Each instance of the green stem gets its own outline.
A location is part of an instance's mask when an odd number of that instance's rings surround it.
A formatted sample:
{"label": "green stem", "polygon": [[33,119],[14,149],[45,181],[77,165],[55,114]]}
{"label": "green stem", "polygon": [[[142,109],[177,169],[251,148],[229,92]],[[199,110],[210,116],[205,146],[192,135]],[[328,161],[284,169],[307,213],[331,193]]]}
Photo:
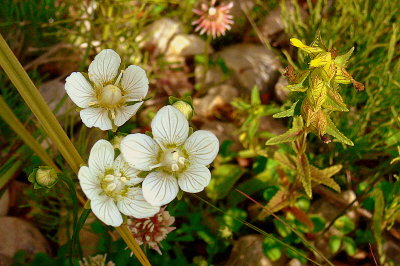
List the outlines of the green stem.
{"label": "green stem", "polygon": [[80,165],[83,164],[83,160],[69,139],[54,115],[44,100],[24,69],[8,46],[1,34],[0,35],[0,64],[29,107],[40,122],[46,132],[75,173],[79,170]]}
{"label": "green stem", "polygon": [[55,164],[51,158],[43,148],[31,134],[31,133],[27,131],[22,123],[15,115],[5,101],[1,95],[0,98],[0,115],[4,121],[8,124],[15,133],[19,135],[19,137],[23,140],[26,145],[30,147],[32,151],[36,153],[45,164],[53,168],[57,171],[60,171],[56,164]]}

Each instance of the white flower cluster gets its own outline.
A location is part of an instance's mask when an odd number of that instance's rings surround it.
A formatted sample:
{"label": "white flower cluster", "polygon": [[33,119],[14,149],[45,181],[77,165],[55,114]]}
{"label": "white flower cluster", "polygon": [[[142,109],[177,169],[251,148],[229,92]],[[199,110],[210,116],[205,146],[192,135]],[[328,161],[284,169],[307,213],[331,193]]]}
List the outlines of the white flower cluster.
{"label": "white flower cluster", "polygon": [[[115,158],[115,150],[111,143],[105,140],[98,140],[91,150],[87,166],[81,166],[78,176],[83,191],[91,202],[91,208],[94,214],[107,225],[120,226],[123,221],[122,214],[139,218],[145,218],[153,216],[160,210],[160,206],[167,204],[176,197],[180,189],[185,192],[196,193],[202,191],[210,182],[211,174],[207,166],[212,163],[218,153],[219,143],[215,135],[208,131],[200,130],[190,135],[188,121],[182,112],[170,105],[160,109],[151,123],[153,137],[143,134],[130,134],[123,138],[120,144],[120,155]],[[113,50],[107,49],[99,53],[89,67],[89,76],[90,82],[80,73],[73,73],[67,78],[65,87],[68,94],[75,103],[81,108],[80,114],[83,122],[89,127],[97,127],[103,130],[110,130],[122,125],[136,113],[148,91],[148,80],[144,71],[140,67],[131,65],[117,77],[121,59]]]}

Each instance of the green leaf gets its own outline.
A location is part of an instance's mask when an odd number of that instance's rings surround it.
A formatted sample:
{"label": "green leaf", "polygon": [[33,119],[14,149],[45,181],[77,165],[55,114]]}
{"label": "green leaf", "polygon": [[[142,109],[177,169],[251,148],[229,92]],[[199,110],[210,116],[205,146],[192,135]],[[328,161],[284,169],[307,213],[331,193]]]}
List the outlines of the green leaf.
{"label": "green leaf", "polygon": [[343,238],[343,245],[345,250],[347,254],[351,256],[355,255],[356,251],[356,245],[355,241],[352,238],[345,236]]}
{"label": "green leaf", "polygon": [[311,215],[310,218],[313,223],[314,227],[313,233],[317,233],[321,231],[325,228],[326,221],[325,220],[322,216],[315,215]]}
{"label": "green leaf", "polygon": [[275,226],[275,227],[280,235],[284,238],[290,235],[292,231],[291,230],[288,226],[279,221],[275,219],[274,218],[273,222]]}
{"label": "green leaf", "polygon": [[210,184],[207,186],[206,191],[207,196],[212,199],[215,200],[221,199],[227,196],[228,193],[233,186],[245,172],[242,168],[236,165],[232,164],[227,164],[219,166],[212,171],[212,176]]}
{"label": "green leaf", "polygon": [[311,89],[307,91],[307,97],[313,109],[314,110],[318,110],[322,105],[325,101],[327,97],[327,87],[323,79],[316,75],[313,75],[311,83],[312,83]]}
{"label": "green leaf", "polygon": [[302,134],[304,125],[303,120],[301,116],[295,116],[293,122],[292,129],[290,129],[286,132],[283,134],[276,137],[274,137],[270,139],[266,142],[266,145],[276,145],[282,143],[288,142],[292,142],[296,140]]}
{"label": "green leaf", "polygon": [[329,117],[327,119],[327,128],[326,133],[334,137],[336,141],[338,141],[351,146],[354,146],[353,142],[345,136],[338,130]]}
{"label": "green leaf", "polygon": [[328,90],[326,99],[322,106],[323,107],[329,110],[334,111],[339,111],[346,112],[350,111],[347,108],[346,104],[344,103],[342,98],[339,93],[331,89],[332,90]]}
{"label": "green leaf", "polygon": [[341,237],[337,235],[333,235],[330,239],[328,245],[332,253],[336,253],[340,248],[342,239],[341,238]]}
{"label": "green leaf", "polygon": [[324,50],[318,47],[314,47],[308,46],[303,43],[299,40],[295,38],[291,38],[290,41],[291,45],[292,45],[299,48],[304,51],[308,53],[310,53],[314,54],[324,52]]}
{"label": "green leaf", "polygon": [[310,61],[310,67],[320,67],[324,66],[329,63],[331,62],[331,53],[329,52],[325,52],[317,55],[314,59]]}
{"label": "green leaf", "polygon": [[381,190],[377,188],[371,194],[371,195],[374,199],[375,205],[374,209],[374,213],[372,221],[372,225],[373,231],[376,241],[380,244],[382,240],[382,235],[381,237],[382,232],[382,228],[383,218],[384,212],[385,202],[382,190]]}
{"label": "green leaf", "polygon": [[270,260],[275,261],[279,259],[281,257],[282,253],[282,245],[278,242],[272,239],[268,238],[267,237],[264,241],[263,246],[264,252],[265,254]]}
{"label": "green leaf", "polygon": [[304,84],[290,84],[292,85],[287,85],[286,88],[291,91],[305,92],[308,88],[309,87],[302,85]]}
{"label": "green leaf", "polygon": [[341,190],[340,187],[331,177],[337,173],[342,169],[342,165],[335,165],[321,170],[313,166],[310,167],[310,171],[312,180],[317,183],[325,185],[333,189],[338,192],[342,191]]}
{"label": "green leaf", "polygon": [[277,113],[272,116],[275,118],[279,118],[290,117],[294,116],[296,106],[299,102],[300,101],[296,101],[290,108],[290,109]]}
{"label": "green leaf", "polygon": [[354,47],[352,47],[347,53],[336,57],[334,60],[335,63],[340,66],[345,67],[346,67],[348,61],[354,50]]}
{"label": "green leaf", "polygon": [[347,234],[351,232],[355,229],[355,225],[354,222],[347,216],[346,215],[339,217],[334,223],[334,225],[338,230],[344,234]]}
{"label": "green leaf", "polygon": [[296,161],[298,177],[301,182],[308,197],[312,198],[311,179],[310,167],[309,162],[307,156],[304,154],[302,154],[299,160]]}
{"label": "green leaf", "polygon": [[257,86],[254,86],[251,93],[251,105],[253,106],[260,105],[261,103],[261,101],[259,91]]}

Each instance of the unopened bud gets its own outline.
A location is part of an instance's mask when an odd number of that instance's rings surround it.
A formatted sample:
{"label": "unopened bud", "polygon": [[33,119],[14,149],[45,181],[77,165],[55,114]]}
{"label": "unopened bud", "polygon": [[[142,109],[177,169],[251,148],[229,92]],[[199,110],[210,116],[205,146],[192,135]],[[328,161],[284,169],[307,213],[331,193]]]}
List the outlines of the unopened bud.
{"label": "unopened bud", "polygon": [[182,101],[178,101],[174,103],[171,105],[178,109],[181,113],[183,113],[185,117],[187,120],[191,120],[191,119],[193,116],[194,111],[191,105],[186,102]]}
{"label": "unopened bud", "polygon": [[50,188],[54,186],[57,182],[58,181],[58,177],[56,172],[53,168],[46,166],[40,166],[40,167],[36,169],[29,175],[28,180],[32,183],[34,184],[34,188],[36,189],[41,188]]}

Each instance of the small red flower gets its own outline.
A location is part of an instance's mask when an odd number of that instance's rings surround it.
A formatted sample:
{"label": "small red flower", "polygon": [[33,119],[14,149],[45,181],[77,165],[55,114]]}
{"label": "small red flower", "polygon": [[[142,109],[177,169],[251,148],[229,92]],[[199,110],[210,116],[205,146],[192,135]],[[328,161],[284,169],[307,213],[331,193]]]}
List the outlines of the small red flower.
{"label": "small red flower", "polygon": [[230,10],[233,6],[233,2],[228,3],[215,6],[217,0],[211,0],[210,7],[206,3],[201,4],[201,9],[193,9],[194,13],[201,17],[192,23],[192,24],[197,26],[194,31],[200,31],[200,35],[201,34],[207,33],[209,36],[211,33],[213,37],[224,35],[226,31],[231,29],[231,24],[233,24],[233,19],[232,21],[233,16],[229,14]]}
{"label": "small red flower", "polygon": [[175,219],[174,217],[170,216],[169,212],[165,211],[165,207],[152,217],[141,219],[128,219],[127,223],[128,227],[132,234],[135,238],[139,245],[143,244],[157,251],[160,255],[162,254],[158,244],[161,246],[160,242],[165,239],[168,233],[176,229],[176,227],[169,227],[174,223]]}

